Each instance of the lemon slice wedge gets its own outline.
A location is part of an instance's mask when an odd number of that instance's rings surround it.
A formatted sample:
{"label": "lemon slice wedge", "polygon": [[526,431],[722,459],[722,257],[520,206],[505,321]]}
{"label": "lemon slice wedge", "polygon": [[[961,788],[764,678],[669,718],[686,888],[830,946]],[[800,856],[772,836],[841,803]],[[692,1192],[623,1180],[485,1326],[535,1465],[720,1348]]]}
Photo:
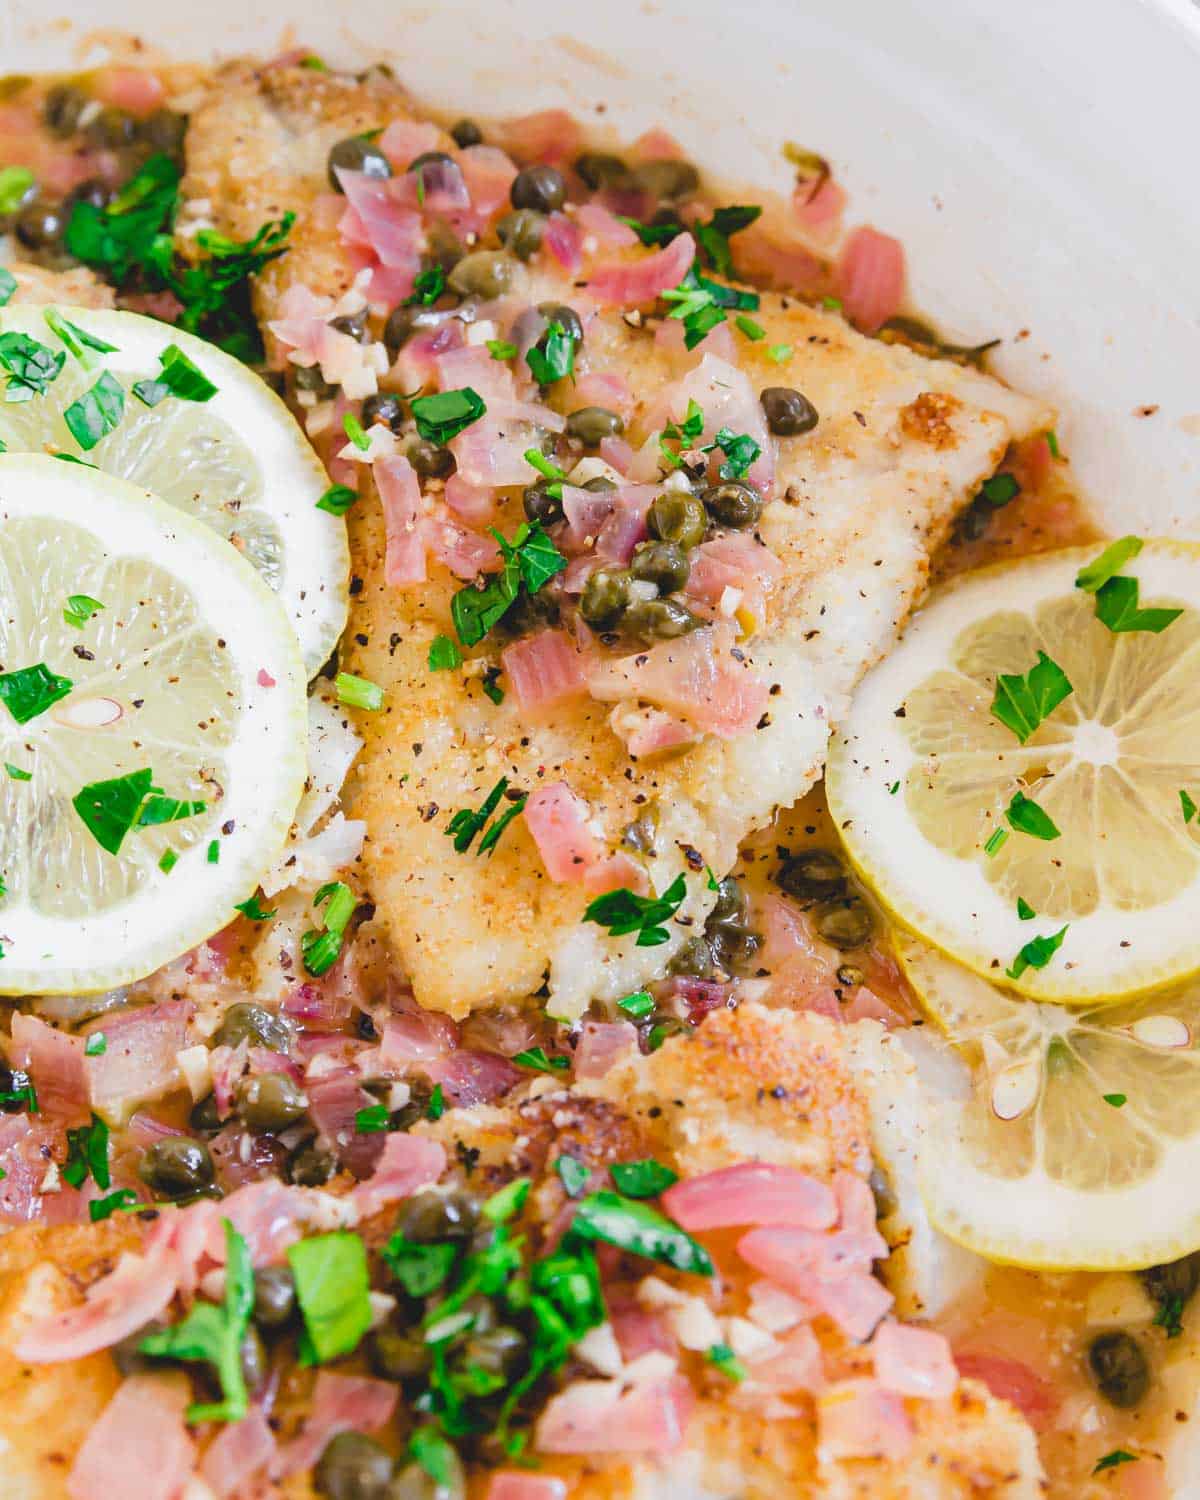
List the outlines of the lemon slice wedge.
{"label": "lemon slice wedge", "polygon": [[867,675],[834,742],[828,769],[829,804],[851,858],[866,881],[904,925],[980,974],[1038,998],[1076,1004],[1116,998],[1179,980],[1200,965],[1200,641],[1200,546],[1159,541],[1122,563],[1120,575],[1136,581],[1142,613],[1124,620],[1158,627],[1111,630],[1098,615],[1097,594],[1076,586],[1076,577],[1101,549],[1072,549],[970,574],[939,592],[916,618],[892,655]]}
{"label": "lemon slice wedge", "polygon": [[1200,1032],[1200,986],[1194,984],[1127,1003],[1076,1009],[1024,1000],[1000,990],[928,946],[906,937],[898,950],[906,975],[937,1022],[972,1064],[972,1086],[965,1098],[942,1098],[922,1141],[920,1185],[931,1219],[950,1238],[992,1259],[1046,1270],[1135,1268],[1176,1259],[1200,1246]]}
{"label": "lemon slice wedge", "polygon": [[[63,359],[59,373],[27,400],[14,400],[14,381],[9,377],[0,407],[0,439],[10,452],[66,453],[149,490],[231,541],[280,597],[295,629],[310,677],[324,664],[344,627],[347,613],[349,560],[344,521],[315,507],[328,485],[326,473],[285,405],[253,371],[208,343],[147,317],[127,312],[16,305],[0,310],[0,336],[23,334]],[[122,391],[120,421],[90,448],[82,447],[63,416],[107,372]],[[134,385],[161,376],[161,355],[174,345],[216,390],[206,401],[149,391],[152,407],[134,395]],[[0,377],[10,376],[12,366],[5,360]]]}
{"label": "lemon slice wedge", "polygon": [[0,965],[0,994],[104,991],[143,976],[224,926],[279,854],[302,790],[306,765],[305,677],[294,634],[281,603],[247,561],[199,522],[123,481],[52,457],[0,454]]}

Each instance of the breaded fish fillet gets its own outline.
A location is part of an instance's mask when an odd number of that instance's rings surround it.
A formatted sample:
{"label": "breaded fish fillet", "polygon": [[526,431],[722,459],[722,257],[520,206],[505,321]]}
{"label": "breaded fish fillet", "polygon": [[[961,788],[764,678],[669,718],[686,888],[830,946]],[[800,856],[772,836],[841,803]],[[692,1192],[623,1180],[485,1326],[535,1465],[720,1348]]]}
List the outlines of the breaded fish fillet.
{"label": "breaded fish fillet", "polygon": [[[615,1000],[656,976],[713,904],[701,865],[726,873],[744,836],[803,794],[821,772],[829,735],[859,677],[889,646],[924,590],[930,553],[1013,441],[1051,423],[1047,409],[976,371],[861,337],[836,316],[768,293],[755,317],[767,334],[760,345],[738,338],[736,360],[754,387],[787,384],[805,393],[821,415],[815,432],[778,442],[775,495],[756,532],[784,566],[762,630],[745,647],[738,663],[769,684],[769,706],[754,729],[736,739],[708,738],[669,759],[633,761],[608,721],[612,705],[581,697],[534,719],[522,713],[512,695],[498,708],[483,697],[477,677],[428,670],[429,643],[451,628],[449,602],[461,583],[434,562],[428,584],[401,592],[384,580],[385,529],[376,503],[359,504],[351,516],[356,596],[342,664],[386,689],[383,711],[359,716],[366,740],[349,811],[369,824],[365,864],[370,892],[423,1005],[462,1016],[478,1005],[528,996],[548,981],[550,1014],[574,1018],[592,998]],[[348,280],[335,274],[336,231],[320,234],[302,216],[324,179],[323,147],[348,122],[381,124],[397,106],[366,85],[331,87],[320,75],[280,73],[245,81],[195,117],[189,136],[189,187],[219,201],[226,162],[237,204],[228,227],[237,234],[290,206],[302,214],[291,253],[273,265],[259,289],[260,315],[270,316],[283,288],[296,281],[335,294]],[[519,791],[564,780],[587,803],[595,832],[613,849],[630,823],[650,815],[656,826],[650,879],[661,892],[681,870],[690,870],[689,893],[666,945],[642,948],[580,921],[589,898],[580,885],[552,883],[523,821],[514,823],[492,856],[457,854],[443,831],[452,812],[477,807],[502,775]],[[662,423],[660,398],[697,362],[602,307],[588,326],[578,370],[609,370],[624,376],[638,403],[626,434],[636,448]],[[519,272],[512,296],[520,301],[587,301],[586,283],[545,269]],[[510,536],[522,518],[517,500],[509,500],[498,524]],[[717,361],[701,396],[720,401],[723,364]],[[771,364],[760,351],[773,345],[791,348],[781,364]],[[498,648],[485,641],[483,662],[498,660]],[[636,698],[636,669],[625,689]]]}

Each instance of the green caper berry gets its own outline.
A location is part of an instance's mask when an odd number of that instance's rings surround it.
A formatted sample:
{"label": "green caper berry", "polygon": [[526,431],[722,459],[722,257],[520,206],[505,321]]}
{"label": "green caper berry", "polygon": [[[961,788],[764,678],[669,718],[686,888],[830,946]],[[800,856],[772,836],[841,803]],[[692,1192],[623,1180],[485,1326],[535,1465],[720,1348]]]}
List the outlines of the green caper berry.
{"label": "green caper berry", "polygon": [[861,987],[865,982],[865,975],[863,970],[855,965],[849,964],[841,964],[836,971],[836,977],[839,985],[851,989]]}
{"label": "green caper berry", "polygon": [[818,425],[819,418],[815,407],[801,392],[789,387],[769,387],[760,392],[760,400],[770,431],[777,436],[794,436],[809,432]]}
{"label": "green caper berry", "polygon": [[574,163],[575,170],[587,187],[594,191],[607,186],[613,186],[627,182],[630,176],[629,168],[621,158],[612,153],[598,152],[586,152],[579,156]]}
{"label": "green caper berry", "polygon": [[641,817],[628,823],[622,833],[622,843],[640,853],[649,854],[653,852],[657,830],[657,820],[653,814],[643,814]]}
{"label": "green caper berry", "polygon": [[329,151],[327,161],[327,173],[329,181],[335,191],[343,192],[336,169],[358,172],[374,179],[386,179],[392,176],[391,164],[386,156],[376,145],[360,136],[350,136],[335,143]]}
{"label": "green caper berry", "polygon": [[731,480],[707,487],[704,493],[704,503],[716,521],[723,526],[735,529],[743,529],[757,523],[762,511],[762,500],[754,489],[738,481]]}
{"label": "green caper berry", "polygon": [[1087,1356],[1088,1367],[1099,1392],[1114,1408],[1127,1409],[1137,1405],[1148,1392],[1150,1381],[1149,1364],[1140,1343],[1125,1331],[1114,1330],[1101,1334],[1090,1343]]}
{"label": "green caper berry", "polygon": [[537,305],[537,310],[546,320],[547,324],[558,323],[567,335],[578,344],[582,343],[584,336],[583,325],[578,313],[568,304],[545,302]]}
{"label": "green caper berry", "polygon": [[496,223],[497,234],[501,244],[521,261],[528,261],[538,252],[543,242],[546,226],[546,216],[533,210],[511,210]]}
{"label": "green caper berry", "polygon": [[1200,1252],[1194,1252],[1178,1260],[1140,1269],[1137,1274],[1151,1299],[1160,1307],[1173,1303],[1181,1307],[1187,1304],[1200,1286]]}
{"label": "green caper berry", "polygon": [[442,315],[430,308],[400,305],[393,309],[385,323],[383,335],[385,347],[393,360],[400,350],[419,329],[434,326],[442,320]]}
{"label": "green caper berry", "polygon": [[113,106],[105,106],[90,118],[85,128],[85,134],[96,146],[111,150],[119,150],[132,144],[137,136],[137,122],[125,111]]}
{"label": "green caper berry", "polygon": [[236,1094],[238,1112],[248,1128],[255,1132],[277,1132],[285,1129],[303,1116],[309,1102],[300,1085],[285,1073],[265,1073],[248,1078],[239,1085]]}
{"label": "green caper berry", "polygon": [[501,297],[511,286],[514,267],[512,259],[502,252],[485,250],[466,255],[452,270],[448,279],[449,288],[461,296],[477,296],[489,300]]}
{"label": "green caper berry", "polygon": [[383,1378],[395,1381],[408,1380],[421,1375],[428,1369],[431,1361],[430,1347],[419,1334],[399,1331],[389,1328],[380,1328],[373,1333],[368,1343],[368,1356],[372,1369]]}
{"label": "green caper berry", "polygon": [[185,116],[168,109],[159,109],[138,124],[138,133],[141,140],[154,151],[176,157],[182,150],[187,128],[187,120]]}
{"label": "green caper berry", "polygon": [[786,859],[776,876],[776,883],[788,894],[800,899],[828,899],[843,891],[846,883],[846,869],[836,853],[822,849],[808,849]]}
{"label": "green caper berry", "polygon": [[246,1327],[239,1350],[240,1361],[244,1380],[248,1391],[252,1394],[262,1386],[268,1372],[268,1359],[266,1350],[257,1328],[252,1323]]}
{"label": "green caper berry", "polygon": [[619,487],[613,480],[603,475],[598,475],[584,482],[582,488],[588,492],[601,493],[612,493]]}
{"label": "green caper berry", "polygon": [[50,131],[55,135],[64,138],[74,133],[78,126],[80,116],[90,100],[79,88],[69,84],[59,84],[48,90],[43,107],[43,118]]}
{"label": "green caper berry", "polygon": [[336,387],[325,380],[319,364],[305,367],[292,366],[290,371],[295,389],[312,393],[320,399],[326,399],[333,395]]}
{"label": "green caper berry", "polygon": [[626,610],[623,619],[624,626],[632,632],[650,639],[676,639],[700,627],[704,622],[679,601],[669,598],[635,601]]}
{"label": "green caper berry", "polygon": [[702,542],[708,526],[708,516],[702,503],[693,495],[676,490],[670,490],[658,495],[650,506],[647,517],[647,524],[651,535],[659,540],[673,542],[688,551]]}
{"label": "green caper berry", "polygon": [[329,325],[333,330],[347,335],[357,342],[364,343],[369,341],[368,322],[368,313],[366,307],[357,313],[344,315],[331,320]]}
{"label": "green caper berry", "polygon": [[195,1130],[210,1133],[214,1133],[220,1129],[223,1123],[218,1112],[215,1094],[211,1093],[193,1105],[189,1115],[189,1125]]}
{"label": "green caper berry", "polygon": [[719,923],[744,923],[748,908],[748,900],[740,883],[733,875],[724,877],[718,884],[716,900],[709,916],[709,921]]}
{"label": "green caper berry", "polygon": [[705,932],[715,965],[730,974],[745,969],[758,951],[762,941],[761,936],[744,925],[728,923],[706,924]]}
{"label": "green caper berry", "polygon": [[638,547],[631,561],[630,570],[634,579],[655,584],[661,594],[668,594],[682,589],[686,585],[690,572],[690,564],[687,554],[678,544],[670,542],[649,542]]}
{"label": "green caper berry", "polygon": [[464,149],[481,144],[484,138],[482,130],[476,122],[469,118],[463,118],[456,122],[450,129],[450,134],[459,148]]}
{"label": "green caper berry", "polygon": [[448,448],[433,443],[425,439],[415,437],[407,446],[405,454],[419,478],[426,479],[434,478],[443,479],[453,473],[456,466],[454,457]]}
{"label": "green caper berry", "polygon": [[546,527],[565,519],[562,499],[548,493],[548,485],[543,482],[526,487],[523,493],[523,508],[525,516],[530,522],[539,521]]}
{"label": "green caper berry", "polygon": [[145,1151],[139,1165],[139,1176],[155,1191],[169,1197],[178,1197],[201,1189],[212,1183],[214,1178],[214,1165],[208,1150],[201,1142],[184,1136],[171,1136],[157,1141]]}
{"label": "green caper berry", "polygon": [[14,227],[15,237],[22,246],[32,251],[44,251],[57,244],[65,231],[66,223],[60,206],[48,203],[40,203],[35,199],[27,204],[18,215]]}
{"label": "green caper berry", "polygon": [[691,163],[681,160],[661,160],[643,163],[634,168],[633,176],[638,186],[658,200],[676,200],[696,191],[700,183],[699,173]]}
{"label": "green caper berry", "polygon": [[291,1321],[296,1309],[296,1293],[294,1277],[289,1266],[285,1265],[260,1267],[254,1273],[254,1297],[253,1316],[256,1323],[261,1327],[273,1330],[279,1329]]}
{"label": "green caper berry", "polygon": [[815,925],[820,936],[834,947],[844,950],[860,947],[870,938],[873,927],[871,914],[865,903],[856,898],[850,898],[821,910],[817,914]]}
{"label": "green caper berry", "polygon": [[244,1039],[252,1046],[260,1046],[272,1051],[286,1052],[291,1045],[292,1031],[288,1022],[265,1007],[249,1002],[234,1002],[225,1012],[220,1026],[214,1034],[212,1044],[235,1047]]}
{"label": "green caper berry", "polygon": [[576,438],[589,447],[597,447],[606,437],[622,435],[625,423],[618,413],[599,406],[587,406],[570,413],[566,421],[566,431],[569,436]]}
{"label": "green caper berry", "polygon": [[400,1221],[400,1227],[408,1239],[424,1243],[446,1239],[465,1239],[469,1237],[479,1217],[479,1205],[477,1200],[466,1191],[454,1190],[444,1194],[427,1191],[418,1193],[407,1202]]}
{"label": "green caper berry", "polygon": [[510,189],[510,200],[514,209],[531,209],[548,214],[561,208],[566,198],[566,183],[562,173],[555,168],[544,163],[522,168],[515,178]]}
{"label": "green caper berry", "polygon": [[675,975],[704,979],[711,979],[715,973],[712,957],[712,953],[708,943],[703,937],[695,936],[684,942],[668,964],[668,972]]}
{"label": "green caper berry", "polygon": [[438,150],[431,150],[420,153],[409,162],[406,171],[410,173],[422,172],[425,167],[437,164],[454,164],[453,158],[446,152]]}
{"label": "green caper berry", "polygon": [[288,1180],[294,1185],[308,1187],[324,1186],[337,1172],[337,1161],[332,1153],[311,1141],[297,1148],[289,1159],[287,1168]]}
{"label": "green caper berry", "polygon": [[464,1346],[462,1357],[463,1363],[468,1366],[476,1366],[492,1374],[499,1375],[506,1374],[520,1357],[526,1346],[526,1338],[515,1328],[502,1325],[493,1328],[485,1333],[473,1333]]}
{"label": "green caper berry", "polygon": [[383,1500],[393,1473],[393,1461],[387,1450],[370,1438],[358,1432],[341,1432],[327,1444],[315,1469],[313,1479],[317,1492],[331,1500]]}
{"label": "green caper berry", "polygon": [[405,421],[405,408],[399,396],[389,392],[377,392],[364,400],[360,419],[364,429],[369,429],[374,423],[380,423],[395,433],[399,433]]}
{"label": "green caper berry", "polygon": [[590,574],[584,585],[579,604],[581,616],[588,625],[599,630],[611,629],[621,618],[629,605],[630,595],[629,589],[630,579],[628,574],[620,570],[599,569]]}

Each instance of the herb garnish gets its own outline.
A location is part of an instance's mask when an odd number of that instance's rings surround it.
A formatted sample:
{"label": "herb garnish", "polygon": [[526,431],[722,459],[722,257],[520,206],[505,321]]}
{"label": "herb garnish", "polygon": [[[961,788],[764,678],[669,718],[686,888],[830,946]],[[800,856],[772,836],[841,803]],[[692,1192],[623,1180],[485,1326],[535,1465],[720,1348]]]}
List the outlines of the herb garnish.
{"label": "herb garnish", "polygon": [[[659,438],[659,446],[663,457],[671,468],[676,469],[681,465],[680,453],[694,446],[694,442],[702,435],[705,421],[703,410],[694,399],[689,398],[686,416],[682,423],[668,422]],[[669,441],[679,444],[678,449],[672,450],[666,446]]]}
{"label": "herb garnish", "polygon": [[125,397],[123,388],[108,371],[103,371],[92,386],[64,410],[63,418],[73,437],[84,451],[89,451],[118,426],[124,413]]}
{"label": "herb garnish", "polygon": [[1096,1474],[1106,1470],[1115,1468],[1122,1464],[1137,1461],[1137,1456],[1124,1450],[1117,1449],[1111,1451],[1098,1460],[1092,1472]]}
{"label": "herb garnish", "polygon": [[526,352],[525,360],[534,378],[540,386],[548,386],[573,373],[576,347],[576,340],[559,321],[551,321],[537,343]]}
{"label": "herb garnish", "polygon": [[486,346],[492,359],[502,362],[510,360],[517,355],[518,349],[516,345],[506,340],[493,339],[487,341]]}
{"label": "herb garnish", "polygon": [[1139,582],[1135,577],[1119,575],[1119,569],[1139,554],[1143,545],[1141,538],[1126,536],[1111,544],[1091,563],[1080,570],[1075,579],[1076,587],[1095,595],[1095,616],[1113,633],[1149,632],[1159,634],[1183,612],[1181,608],[1141,608],[1139,602]]}
{"label": "herb garnish", "polygon": [[722,426],[716,434],[713,441],[702,450],[708,452],[719,447],[725,455],[725,461],[720,465],[719,473],[721,478],[727,480],[742,478],[760,455],[761,447],[750,434],[735,434],[730,428]]}
{"label": "herb garnish", "polygon": [[746,228],[761,216],[762,208],[758,205],[732,205],[715,208],[710,221],[693,225],[693,234],[700,249],[708,262],[719,275],[733,276],[733,265],[729,236]]}
{"label": "herb garnish", "polygon": [[32,780],[32,772],[24,770],[9,762],[5,762],[4,766],[6,773],[10,779],[23,782],[27,782]]}
{"label": "herb garnish", "polygon": [[445,271],[439,263],[419,271],[414,279],[413,292],[404,301],[404,306],[432,306],[444,292],[446,284]]}
{"label": "herb garnish", "polygon": [[706,1250],[694,1239],[665,1216],[645,1203],[604,1189],[589,1195],[579,1202],[571,1227],[572,1235],[588,1240],[605,1242],[632,1253],[670,1265],[681,1271],[707,1276],[714,1275],[713,1264]]}
{"label": "herb garnish", "polygon": [[1073,687],[1063,670],[1043,651],[1039,650],[1037,663],[1025,674],[998,674],[991,710],[992,715],[1014,733],[1023,745],[1056,707],[1072,694]]}
{"label": "herb garnish", "polygon": [[257,923],[267,921],[275,917],[278,909],[265,909],[260,903],[257,894],[240,903],[235,903],[234,909],[250,920]]}
{"label": "herb garnish", "polygon": [[1019,920],[1024,921],[1031,920],[1036,916],[1036,912],[1020,895],[1017,900],[1016,907],[1017,913]]}
{"label": "herb garnish", "polygon": [[153,785],[153,771],[147,768],[121,777],[85,785],[72,800],[73,807],[101,847],[114,856],[118,853],[125,836],[135,827],[156,826],[194,816],[205,809],[206,803],[163,797],[160,788]]}
{"label": "herb garnish", "polygon": [[367,1256],[362,1238],[348,1231],[337,1231],[303,1240],[289,1248],[287,1254],[296,1284],[296,1294],[305,1326],[300,1338],[300,1363],[306,1365],[326,1362],[354,1351],[371,1324]]}
{"label": "herb garnish", "polygon": [[441,1118],[445,1111],[445,1103],[443,1085],[439,1082],[433,1089],[425,1113],[427,1119],[435,1121]]}
{"label": "herb garnish", "polygon": [[0,307],[6,306],[17,289],[16,277],[6,267],[0,266]]}
{"label": "herb garnish", "polygon": [[1127,1096],[1123,1093],[1111,1093],[1102,1095],[1104,1102],[1115,1108],[1120,1108],[1124,1106],[1127,1101]]}
{"label": "herb garnish", "polygon": [[606,893],[594,899],[585,910],[582,920],[595,922],[608,928],[610,936],[623,936],[634,932],[638,933],[636,945],[642,947],[656,946],[669,941],[670,934],[662,924],[676,913],[686,896],[685,876],[681,872],[660,896],[643,897],[624,887]]}
{"label": "herb garnish", "polygon": [[327,882],[315,893],[312,904],[315,909],[326,903],[323,930],[307,930],[301,936],[301,951],[305,969],[312,977],[318,977],[328,971],[339,956],[346,928],[356,907],[354,895],[344,882]]}
{"label": "herb garnish", "polygon": [[99,601],[84,594],[74,594],[69,596],[63,609],[64,622],[78,629],[82,629],[96,613],[104,609],[104,605]]}
{"label": "herb garnish", "polygon": [[385,695],[382,687],[366,679],[347,673],[339,672],[335,679],[335,687],[338,701],[346,705],[368,711],[377,711],[382,707]]}
{"label": "herb garnish", "polygon": [[790,360],[794,351],[793,346],[786,343],[770,345],[767,352],[772,361],[778,364],[784,364]]}
{"label": "herb garnish", "polygon": [[359,497],[357,492],[348,486],[340,484],[333,484],[322,494],[315,507],[335,516],[344,516]]}
{"label": "herb garnish", "polygon": [[[462,809],[453,815],[445,831],[453,839],[456,852],[466,853],[478,832],[482,832],[504,796],[509,784],[506,777],[501,777],[488,794],[478,810]],[[524,808],[527,796],[522,794],[486,829],[475,852],[477,856],[494,849],[505,829]]]}
{"label": "herb garnish", "polygon": [[1198,810],[1196,803],[1185,789],[1181,789],[1179,795],[1184,823],[1188,824],[1196,817]]}
{"label": "herb garnish", "polygon": [[49,384],[56,380],[66,361],[65,351],[55,351],[26,334],[16,331],[0,333],[0,365],[7,373],[4,400],[8,403],[23,403],[32,400],[34,396],[45,394]]}
{"label": "herb garnish", "polygon": [[462,665],[463,657],[457,645],[452,638],[444,635],[437,635],[431,643],[428,654],[427,663],[429,671],[454,670]]}
{"label": "herb garnish", "polygon": [[747,1377],[746,1367],[735,1355],[730,1346],[724,1343],[718,1343],[711,1346],[706,1352],[707,1360],[734,1382],[739,1383]]}
{"label": "herb garnish", "polygon": [[1014,980],[1019,979],[1028,968],[1043,969],[1061,946],[1070,925],[1066,924],[1055,934],[1036,937],[1024,945],[1011,965],[1005,972],[1007,977]]}
{"label": "herb garnish", "polygon": [[631,994],[617,1001],[617,1007],[633,1018],[640,1019],[650,1014],[655,1009],[655,1001],[648,991],[642,990]]}
{"label": "herb garnish", "polygon": [[348,439],[360,452],[368,452],[372,443],[358,418],[352,412],[346,412],[343,416],[343,429]]}
{"label": "herb garnish", "polygon": [[752,342],[758,342],[765,338],[766,334],[761,324],[744,314],[739,314],[734,321],[739,330]]}
{"label": "herb garnish", "polygon": [[88,1057],[105,1055],[107,1048],[107,1039],[104,1031],[96,1031],[87,1037],[83,1053]]}
{"label": "herb garnish", "polygon": [[53,307],[46,307],[43,312],[44,320],[65,346],[68,352],[87,370],[95,366],[92,351],[103,353],[117,352],[117,347],[94,335],[63,317]]}
{"label": "herb garnish", "polygon": [[456,1250],[454,1244],[412,1242],[399,1230],[394,1233],[381,1252],[381,1256],[410,1297],[425,1297],[444,1283],[455,1260]]}
{"label": "herb garnish", "polygon": [[553,1164],[568,1196],[574,1199],[583,1193],[591,1177],[591,1169],[575,1158],[567,1155],[560,1155]]}
{"label": "herb garnish", "polygon": [[461,432],[485,415],[487,409],[484,400],[470,386],[432,395],[415,397],[411,404],[411,411],[420,436],[427,441],[444,446]]}
{"label": "herb garnish", "polygon": [[657,1197],[678,1180],[678,1174],[653,1158],[627,1163],[614,1163],[610,1168],[610,1174],[617,1190],[628,1197],[636,1199]]}
{"label": "herb garnish", "polygon": [[94,1223],[107,1219],[114,1211],[122,1211],[141,1205],[136,1192],[128,1188],[121,1188],[104,1197],[90,1201],[88,1205],[90,1221]]}
{"label": "herb garnish", "polygon": [[1040,806],[1021,791],[1017,791],[1005,811],[1005,816],[1012,829],[1046,841],[1054,840],[1061,836],[1061,832],[1048,814]]}
{"label": "herb garnish", "polygon": [[1008,830],[998,826],[991,834],[983,846],[985,854],[989,857],[994,857],[1009,837]]}
{"label": "herb garnish", "polygon": [[377,1103],[358,1109],[354,1117],[355,1132],[359,1134],[379,1133],[388,1131],[390,1124],[390,1114],[385,1104]]}
{"label": "herb garnish", "polygon": [[503,566],[500,572],[485,576],[482,587],[470,585],[456,592],[451,602],[451,615],[460,642],[467,646],[477,644],[504,616],[517,600],[523,585],[530,594],[536,594],[554,575],[566,568],[566,560],[546,533],[540,521],[521,524],[510,544],[493,528],[492,533],[502,552]]}
{"label": "herb garnish", "polygon": [[995,508],[1001,508],[1011,502],[1020,492],[1020,485],[1012,473],[998,472],[983,482],[977,496]]}
{"label": "herb garnish", "polygon": [[142,1353],[189,1362],[211,1363],[220,1383],[223,1400],[213,1403],[193,1403],[186,1412],[189,1423],[209,1421],[236,1422],[247,1414],[248,1396],[242,1367],[241,1348],[249,1323],[254,1301],[253,1271],[247,1243],[228,1218],[224,1220],[226,1252],[224,1297],[221,1304],[196,1300],[183,1320],[172,1327],[150,1333],[137,1346]]}
{"label": "herb garnish", "polygon": [[1154,1326],[1162,1327],[1168,1338],[1179,1337],[1183,1331],[1182,1314],[1185,1300],[1181,1295],[1175,1294],[1164,1297],[1161,1301],[1153,1321]]}
{"label": "herb garnish", "polygon": [[170,344],[159,354],[160,372],[157,377],[134,382],[132,393],[145,405],[154,407],[170,394],[181,400],[204,403],[217,394],[217,388],[176,344]]}
{"label": "herb garnish", "polygon": [[678,286],[660,294],[663,301],[675,304],[668,316],[684,321],[686,347],[693,350],[714,327],[725,321],[725,309],[749,312],[759,310],[760,298],[756,292],[741,291],[710,279],[702,274],[694,263]]}
{"label": "herb garnish", "polygon": [[1136,536],[1128,535],[1113,542],[1101,552],[1098,557],[1080,570],[1075,579],[1075,587],[1094,594],[1107,582],[1119,573],[1124,565],[1139,555],[1144,545],[1142,540]]}
{"label": "herb garnish", "polygon": [[540,1072],[550,1073],[567,1070],[571,1064],[566,1056],[548,1056],[544,1048],[539,1046],[521,1051],[513,1056],[512,1060],[516,1065]]}
{"label": "herb garnish", "polygon": [[0,674],[0,700],[17,723],[24,724],[43,713],[71,692],[74,686],[72,681],[51,671],[43,662],[11,672]]}
{"label": "herb garnish", "polygon": [[105,1122],[93,1113],[90,1125],[67,1130],[68,1157],[61,1171],[62,1178],[73,1187],[80,1188],[90,1174],[98,1187],[106,1191],[111,1185],[109,1165],[109,1129]]}

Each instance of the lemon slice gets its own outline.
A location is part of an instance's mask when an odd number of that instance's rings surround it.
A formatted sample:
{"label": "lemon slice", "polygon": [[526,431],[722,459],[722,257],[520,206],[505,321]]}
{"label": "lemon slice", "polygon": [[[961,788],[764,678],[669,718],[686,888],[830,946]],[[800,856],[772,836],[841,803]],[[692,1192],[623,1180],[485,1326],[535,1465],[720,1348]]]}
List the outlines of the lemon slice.
{"label": "lemon slice", "polygon": [[[828,772],[829,805],[854,864],[901,922],[972,969],[1032,996],[1071,1004],[1118,997],[1177,980],[1200,966],[1200,752],[1200,546],[1153,541],[1120,570],[1138,582],[1141,606],[1182,610],[1164,629],[1113,632],[1096,616],[1097,596],[1075,586],[1075,577],[1102,549],[1072,549],[970,574],[938,593],[915,619],[895,651],[866,677],[834,742]],[[992,710],[999,674],[1027,675],[1043,653],[1072,689],[1023,742]]]}
{"label": "lemon slice", "polygon": [[[329,483],[324,470],[283,402],[246,366],[207,343],[150,318],[127,312],[20,306],[0,310],[0,335],[21,332],[65,358],[60,374],[30,400],[13,402],[11,382],[0,405],[0,439],[11,452],[67,452],[144,488],[201,521],[234,544],[279,595],[295,629],[310,677],[328,658],[346,622],[349,561],[344,521],[315,507]],[[80,448],[63,415],[107,370],[124,391],[123,411],[115,428],[88,450]],[[175,344],[217,389],[206,402],[167,396],[151,408],[131,393],[134,383],[160,375],[160,354]],[[82,360],[46,320],[63,322],[114,349],[110,352],[82,345]]]}
{"label": "lemon slice", "polygon": [[[225,925],[279,856],[305,777],[306,710],[304,670],[285,609],[247,562],[197,521],[121,480],[46,456],[0,455],[0,842],[0,993],[71,993],[110,989],[145,975]],[[112,830],[134,817],[114,854]],[[161,792],[139,803],[143,782]]]}
{"label": "lemon slice", "polygon": [[1006,993],[916,939],[901,939],[899,955],[907,976],[939,1024],[972,1064],[972,1085],[966,1098],[942,1098],[922,1141],[920,1185],[931,1219],[947,1236],[992,1259],[1042,1269],[1129,1269],[1176,1259],[1200,1245],[1200,992],[1196,983],[1126,1003],[1079,1009],[1024,1000]]}

